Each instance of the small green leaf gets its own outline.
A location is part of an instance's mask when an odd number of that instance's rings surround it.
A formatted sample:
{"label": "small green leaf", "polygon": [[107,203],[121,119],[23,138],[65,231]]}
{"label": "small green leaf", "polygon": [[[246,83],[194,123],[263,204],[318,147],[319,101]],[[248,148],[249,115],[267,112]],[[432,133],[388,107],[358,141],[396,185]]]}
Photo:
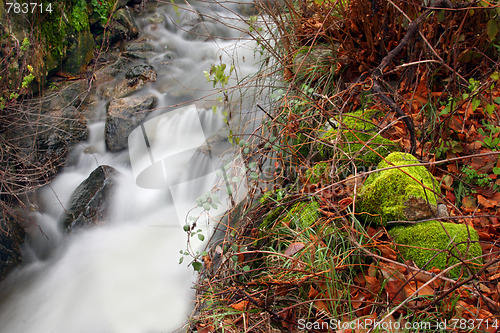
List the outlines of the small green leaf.
{"label": "small green leaf", "polygon": [[479,106],[480,104],[480,100],[478,98],[474,98],[471,103],[472,107],[472,111],[474,112]]}
{"label": "small green leaf", "polygon": [[488,22],[487,25],[486,30],[488,37],[490,41],[493,41],[498,33],[499,30],[498,23],[495,18],[491,18]]}
{"label": "small green leaf", "polygon": [[258,176],[257,172],[251,172],[250,174],[250,178],[255,180],[259,178],[259,174]]}
{"label": "small green leaf", "polygon": [[248,154],[250,150],[247,146],[243,151],[245,153],[243,154]]}
{"label": "small green leaf", "polygon": [[192,265],[195,271],[200,271],[202,267],[202,263],[198,262],[193,262]]}
{"label": "small green leaf", "polygon": [[238,256],[237,255],[233,255],[231,258],[232,261],[234,262],[238,262]]}
{"label": "small green leaf", "polygon": [[248,272],[250,269],[251,268],[247,265],[242,268],[242,269],[244,272]]}
{"label": "small green leaf", "polygon": [[500,167],[494,167],[493,169],[493,173],[496,175],[500,175]]}
{"label": "small green leaf", "polygon": [[203,209],[207,211],[209,211],[211,207],[211,205],[207,202],[203,204]]}
{"label": "small green leaf", "polygon": [[492,104],[488,104],[486,107],[486,112],[491,116],[493,113],[495,109],[495,106]]}
{"label": "small green leaf", "polygon": [[198,237],[200,241],[204,241],[205,238],[203,234],[198,234]]}
{"label": "small green leaf", "polygon": [[184,257],[181,257],[179,260],[179,264],[183,264],[182,263],[184,259]]}
{"label": "small green leaf", "polygon": [[186,232],[188,232],[190,228],[189,224],[185,224],[183,227],[183,230]]}

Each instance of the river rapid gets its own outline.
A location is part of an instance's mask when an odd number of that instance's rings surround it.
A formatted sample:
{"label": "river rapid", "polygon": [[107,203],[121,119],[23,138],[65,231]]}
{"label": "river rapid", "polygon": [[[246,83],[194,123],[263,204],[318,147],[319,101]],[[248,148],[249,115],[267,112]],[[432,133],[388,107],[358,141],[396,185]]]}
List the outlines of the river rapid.
{"label": "river rapid", "polygon": [[[198,205],[196,201],[214,181],[210,176],[193,182],[202,176],[215,174],[214,159],[199,151],[206,138],[214,137],[223,143],[221,151],[232,146],[222,139],[227,134],[219,105],[217,114],[211,110],[218,95],[203,74],[214,64],[236,65],[228,86],[234,85],[238,80],[257,71],[254,44],[246,39],[244,32],[247,27],[239,17],[242,4],[189,1],[178,6],[157,2],[150,2],[145,12],[136,18],[142,37],[155,46],[149,58],[134,60],[134,64],[147,63],[157,71],[157,80],[136,91],[134,95],[155,95],[156,109],[140,132],[135,131],[129,138],[130,151],[111,153],[106,151],[104,139],[106,108],[111,99],[103,97],[94,104],[93,117],[89,121],[90,136],[88,141],[73,147],[67,165],[53,181],[39,192],[39,212],[30,213],[36,223],[30,228],[23,248],[24,264],[8,276],[1,286],[0,319],[1,331],[8,333],[145,333],[173,332],[181,330],[193,308],[193,284],[196,278],[188,257],[179,265],[180,251],[186,249],[187,234],[183,229],[187,212]],[[111,212],[103,224],[66,234],[62,223],[73,191],[98,165],[110,165],[119,171],[118,184],[110,200]],[[145,156],[163,159],[160,174],[151,173],[145,181],[139,176],[152,165]],[[240,124],[247,117],[252,118],[253,103],[241,96],[238,105],[244,109]],[[209,236],[214,224],[206,219],[196,222],[205,236]],[[191,245],[194,251],[203,249],[204,242],[193,236]],[[173,105],[182,105],[181,109],[164,114]],[[155,145],[168,148],[163,153],[154,151]],[[146,133],[151,141],[146,148],[142,146]],[[164,178],[177,180],[164,183]],[[236,108],[229,112],[240,113]]]}

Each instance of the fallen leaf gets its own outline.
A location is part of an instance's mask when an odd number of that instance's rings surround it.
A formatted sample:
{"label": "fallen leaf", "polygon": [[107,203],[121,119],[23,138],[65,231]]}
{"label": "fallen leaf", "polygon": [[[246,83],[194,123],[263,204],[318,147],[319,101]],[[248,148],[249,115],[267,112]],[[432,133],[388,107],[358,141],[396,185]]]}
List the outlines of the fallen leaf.
{"label": "fallen leaf", "polygon": [[298,252],[305,247],[304,243],[300,242],[296,242],[291,244],[290,244],[288,248],[285,250],[284,254],[288,256],[292,256]]}
{"label": "fallen leaf", "polygon": [[386,258],[393,260],[395,260],[397,259],[397,255],[394,249],[387,245],[380,245],[376,247],[380,250],[380,251],[383,257]]}
{"label": "fallen leaf", "polygon": [[232,308],[238,311],[243,311],[247,307],[250,302],[248,300],[244,300],[237,303],[232,304],[231,307]]}
{"label": "fallen leaf", "polygon": [[477,209],[477,206],[476,199],[472,197],[468,196],[467,196],[462,199],[462,201],[463,209],[468,212],[471,212]]}
{"label": "fallen leaf", "polygon": [[477,195],[478,203],[485,207],[486,208],[492,208],[499,204],[496,202],[492,200],[487,199],[481,195]]}

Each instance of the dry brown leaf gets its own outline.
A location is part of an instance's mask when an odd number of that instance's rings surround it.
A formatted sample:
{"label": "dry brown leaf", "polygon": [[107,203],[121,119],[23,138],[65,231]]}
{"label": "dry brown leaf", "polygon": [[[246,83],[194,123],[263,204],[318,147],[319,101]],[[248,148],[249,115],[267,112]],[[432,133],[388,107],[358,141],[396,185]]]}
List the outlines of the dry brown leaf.
{"label": "dry brown leaf", "polygon": [[375,277],[369,276],[365,276],[366,284],[366,288],[376,295],[380,292],[381,286],[381,284],[379,280]]}
{"label": "dry brown leaf", "polygon": [[287,249],[285,250],[284,254],[288,256],[292,256],[301,250],[305,247],[304,243],[300,242],[294,242],[296,243],[291,243]]}
{"label": "dry brown leaf", "polygon": [[477,196],[478,202],[478,203],[485,207],[486,208],[492,208],[499,204],[498,203],[493,200],[486,199],[484,196],[480,195]]}
{"label": "dry brown leaf", "polygon": [[319,291],[318,291],[312,286],[310,286],[310,291],[309,289],[308,297],[311,299],[313,299],[317,297],[319,293]]}
{"label": "dry brown leaf", "polygon": [[385,289],[387,293],[390,300],[392,300],[393,304],[398,304],[402,302],[406,299],[408,295],[407,296],[405,289],[401,287],[403,287],[403,283],[399,281],[395,280],[391,281],[388,281],[385,286]]}
{"label": "dry brown leaf", "polygon": [[379,245],[376,247],[380,250],[383,257],[393,260],[395,260],[397,259],[397,255],[394,249],[391,247],[387,245]]}

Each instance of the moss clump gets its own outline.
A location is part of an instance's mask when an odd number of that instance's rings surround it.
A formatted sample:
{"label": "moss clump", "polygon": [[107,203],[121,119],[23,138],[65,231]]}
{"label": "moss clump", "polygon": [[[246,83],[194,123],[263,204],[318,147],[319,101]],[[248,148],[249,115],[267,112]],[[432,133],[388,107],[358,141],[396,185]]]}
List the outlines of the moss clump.
{"label": "moss clump", "polygon": [[318,211],[319,205],[315,200],[311,199],[311,201],[307,202],[300,202],[293,205],[288,209],[282,206],[274,209],[264,218],[260,228],[262,230],[272,224],[275,220],[280,219],[281,223],[288,225],[292,228],[306,228],[314,224],[319,217]]}
{"label": "moss clump", "polygon": [[[357,165],[370,166],[375,165],[381,160],[380,156],[386,156],[391,152],[397,150],[397,145],[389,139],[384,138],[378,134],[378,128],[370,120],[378,110],[360,110],[353,113],[343,114],[343,127],[341,128],[340,149],[350,156],[354,156],[354,160]],[[334,144],[339,134],[339,129],[328,129],[322,138]],[[324,158],[328,158],[332,157],[333,153],[331,149],[327,147],[323,147],[320,151]]]}
{"label": "moss clump", "polygon": [[[473,264],[468,265],[476,272],[481,263],[481,259],[473,259],[478,257],[483,253],[478,242],[479,237],[476,231],[471,227],[465,224],[441,223],[438,221],[430,221],[411,225],[403,225],[392,228],[389,232],[398,246],[399,251],[405,260],[412,260],[421,268],[429,269],[435,267],[442,270],[461,261],[458,258],[473,260]],[[449,276],[456,278],[462,275],[460,266],[453,269],[449,272]],[[469,275],[469,272],[464,269],[464,275]],[[435,250],[443,250],[440,253]]]}
{"label": "moss clump", "polygon": [[319,217],[318,211],[319,205],[314,199],[309,202],[300,202],[293,205],[285,214],[281,221],[283,223],[288,225],[293,228],[300,228],[304,229],[309,227],[315,223]]}
{"label": "moss clump", "polygon": [[[364,217],[368,222],[385,225],[388,221],[408,220],[415,221],[434,217],[437,213],[437,201],[435,192],[439,192],[438,183],[430,173],[424,166],[414,166],[410,167],[403,167],[386,170],[372,174],[368,177],[360,191],[357,200],[356,211],[359,213],[369,213]],[[411,164],[419,164],[418,160],[412,155],[404,153],[392,153],[386,157],[386,161],[381,161],[378,166],[379,169],[393,166],[401,166]]]}

